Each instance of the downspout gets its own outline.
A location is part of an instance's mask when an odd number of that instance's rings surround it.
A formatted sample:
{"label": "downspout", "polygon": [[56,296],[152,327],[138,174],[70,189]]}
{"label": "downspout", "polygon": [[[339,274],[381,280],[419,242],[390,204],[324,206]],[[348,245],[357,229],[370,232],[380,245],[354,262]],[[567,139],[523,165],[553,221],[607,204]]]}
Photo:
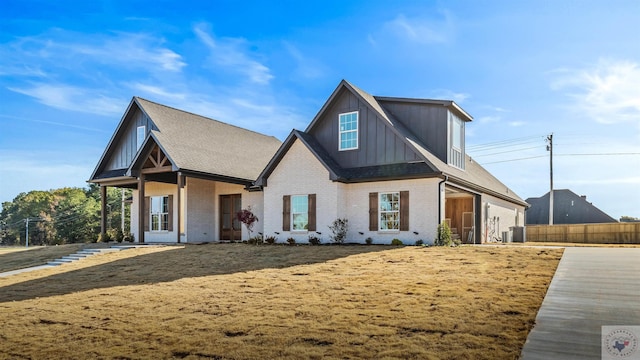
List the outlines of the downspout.
{"label": "downspout", "polygon": [[441,185],[447,181],[448,181],[448,175],[445,175],[443,180],[438,183],[438,224],[439,226],[442,222],[441,203],[442,202],[441,195]]}

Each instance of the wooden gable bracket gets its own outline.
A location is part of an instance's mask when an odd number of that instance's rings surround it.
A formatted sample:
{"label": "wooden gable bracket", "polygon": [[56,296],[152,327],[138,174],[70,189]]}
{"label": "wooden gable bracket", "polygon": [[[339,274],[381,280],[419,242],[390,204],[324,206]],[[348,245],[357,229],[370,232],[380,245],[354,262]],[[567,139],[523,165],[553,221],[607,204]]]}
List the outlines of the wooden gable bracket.
{"label": "wooden gable bracket", "polygon": [[156,144],[148,156],[143,165],[140,172],[146,174],[169,172],[173,171],[172,170],[172,166],[168,158]]}

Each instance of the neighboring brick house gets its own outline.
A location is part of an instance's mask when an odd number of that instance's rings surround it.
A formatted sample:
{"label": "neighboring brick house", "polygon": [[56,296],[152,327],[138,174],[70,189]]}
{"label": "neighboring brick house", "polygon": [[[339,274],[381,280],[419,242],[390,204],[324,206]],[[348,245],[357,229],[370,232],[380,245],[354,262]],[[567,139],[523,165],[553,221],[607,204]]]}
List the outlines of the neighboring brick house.
{"label": "neighboring brick house", "polygon": [[[586,200],[586,196],[580,196],[567,189],[554,190],[553,224],[575,224],[598,223],[608,223],[617,222],[617,220],[608,215]],[[537,198],[532,197],[525,200],[531,205],[526,211],[526,225],[536,225],[540,224],[545,225],[549,225],[549,191],[544,195]]]}
{"label": "neighboring brick house", "polygon": [[438,224],[445,221],[464,242],[484,242],[498,240],[511,226],[523,226],[526,203],[508,188],[465,154],[465,125],[473,119],[452,101],[382,97],[373,97],[343,79],[305,131],[293,130],[284,143],[271,137],[134,97],[89,181],[101,185],[103,197],[103,232],[106,228],[106,186],[133,188],[132,229],[137,242],[199,242],[246,239],[248,234],[233,217],[239,209],[251,206],[260,219],[255,230],[267,236],[276,236],[281,242],[290,237],[305,243],[311,234],[329,240],[329,225],[337,218],[349,219],[348,242],[363,242],[370,237],[376,243],[390,243],[395,237],[409,244],[419,239],[429,244],[435,239]]}

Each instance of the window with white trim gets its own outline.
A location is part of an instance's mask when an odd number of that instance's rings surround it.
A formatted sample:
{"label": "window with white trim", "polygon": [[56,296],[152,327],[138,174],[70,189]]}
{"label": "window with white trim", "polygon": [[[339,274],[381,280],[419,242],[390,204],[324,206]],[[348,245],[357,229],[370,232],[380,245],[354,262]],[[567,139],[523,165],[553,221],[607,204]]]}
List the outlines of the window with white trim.
{"label": "window with white trim", "polygon": [[398,231],[400,228],[400,192],[393,192],[391,193],[379,193],[379,231]]}
{"label": "window with white trim", "polygon": [[464,121],[457,116],[451,112],[449,112],[449,159],[448,163],[461,169],[464,169]]}
{"label": "window with white trim", "polygon": [[309,218],[308,215],[309,206],[308,199],[308,195],[292,195],[291,198],[291,217],[292,231],[308,231],[308,222]]}
{"label": "window with white trim", "polygon": [[139,149],[144,141],[146,134],[146,127],[144,126],[139,126],[137,127],[136,140],[136,145],[137,149]]}
{"label": "window with white trim", "polygon": [[150,220],[151,226],[150,231],[168,231],[169,225],[169,196],[154,196],[150,197],[151,207],[150,211],[151,221]]}
{"label": "window with white trim", "polygon": [[339,149],[340,151],[356,149],[358,148],[358,111],[352,112],[339,114]]}

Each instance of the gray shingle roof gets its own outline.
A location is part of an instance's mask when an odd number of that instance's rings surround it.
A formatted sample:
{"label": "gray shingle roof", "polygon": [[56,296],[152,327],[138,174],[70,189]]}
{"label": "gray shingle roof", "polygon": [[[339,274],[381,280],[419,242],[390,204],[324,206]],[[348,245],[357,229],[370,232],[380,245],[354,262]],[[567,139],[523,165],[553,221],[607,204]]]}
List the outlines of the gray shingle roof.
{"label": "gray shingle roof", "polygon": [[274,137],[265,135],[198,115],[159,104],[136,96],[135,101],[157,127],[152,133],[168,156],[180,170],[196,172],[240,179],[255,180],[282,143]]}

